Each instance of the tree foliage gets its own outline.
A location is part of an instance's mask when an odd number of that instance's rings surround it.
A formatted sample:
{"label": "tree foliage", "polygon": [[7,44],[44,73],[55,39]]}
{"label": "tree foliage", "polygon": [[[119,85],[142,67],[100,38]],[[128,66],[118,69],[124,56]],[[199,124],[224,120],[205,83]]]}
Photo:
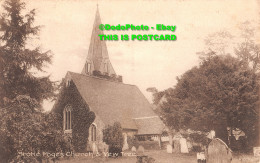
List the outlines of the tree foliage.
{"label": "tree foliage", "polygon": [[58,116],[54,114],[45,114],[41,108],[42,100],[53,98],[56,87],[54,82],[50,81],[49,76],[39,77],[37,72],[44,72],[44,67],[51,62],[51,56],[50,51],[42,52],[40,47],[31,44],[28,47],[28,42],[32,40],[39,35],[40,27],[34,25],[35,10],[31,10],[28,14],[23,14],[25,9],[25,4],[19,0],[6,0],[3,4],[4,11],[0,17],[0,111],[0,159],[4,162],[19,162],[17,161],[33,162],[43,159],[43,157],[24,157],[19,154],[21,152],[41,152],[45,151],[52,152],[58,152],[62,149],[67,149],[69,148],[63,138],[61,129],[55,126]]}
{"label": "tree foliage", "polygon": [[257,140],[257,136],[259,128],[259,110],[257,105],[259,84],[257,82],[257,76],[252,69],[246,67],[242,62],[235,58],[230,56],[216,56],[208,60],[204,60],[199,67],[195,67],[183,74],[178,80],[178,82],[174,89],[170,89],[166,95],[166,101],[162,107],[162,114],[166,124],[174,129],[191,129],[201,131],[209,131],[213,129],[217,130],[216,134],[222,131],[223,133],[217,136],[227,141],[227,135],[222,135],[225,133],[228,126],[232,128],[241,128],[251,140]]}
{"label": "tree foliage", "polygon": [[[4,162],[17,162],[22,161],[31,162],[40,161],[47,158],[47,156],[44,156],[43,152],[55,153],[71,149],[70,145],[64,140],[62,129],[57,127],[58,118],[56,114],[47,114],[43,113],[39,110],[35,110],[39,105],[37,101],[33,99],[28,96],[17,96],[11,103],[8,107],[2,109],[0,116],[0,138],[0,160]],[[25,153],[40,153],[40,155],[36,157],[27,157],[22,155],[23,151]]]}
{"label": "tree foliage", "polygon": [[0,106],[7,106],[9,101],[13,99],[18,95],[27,95],[35,99],[39,102],[41,102],[45,99],[53,98],[53,93],[55,88],[55,84],[49,80],[49,76],[41,77],[37,77],[33,71],[44,71],[43,69],[47,64],[51,63],[51,56],[50,51],[45,52],[41,52],[41,48],[33,46],[27,46],[28,41],[30,41],[39,34],[40,26],[34,26],[35,9],[31,11],[23,16],[22,12],[25,8],[25,4],[19,0],[6,0],[3,5],[5,12],[1,14],[0,21],[0,89]]}
{"label": "tree foliage", "polygon": [[153,104],[158,105],[165,94],[167,92],[163,91],[159,91],[154,87],[150,87],[146,89],[146,91],[151,92],[153,96]]}
{"label": "tree foliage", "polygon": [[[169,127],[175,130],[191,128],[195,130],[208,131],[215,128],[217,136],[227,142],[227,134],[226,127],[239,128],[245,132],[250,145],[253,145],[259,138],[259,106],[260,104],[258,95],[259,89],[259,66],[260,60],[259,51],[260,47],[256,42],[254,35],[255,31],[250,22],[245,22],[240,24],[241,36],[235,36],[231,33],[227,31],[221,31],[210,34],[205,40],[205,44],[206,50],[197,53],[201,61],[200,65],[189,70],[179,78],[177,76],[177,85],[164,91],[159,91],[155,89],[151,90],[154,98],[153,102],[157,105],[158,112]],[[232,53],[230,48],[234,48],[234,52]],[[167,97],[165,100],[160,97]],[[230,57],[231,53],[235,57]]]}
{"label": "tree foliage", "polygon": [[113,126],[108,125],[103,131],[103,141],[108,145],[109,145],[110,152],[111,152],[115,153],[113,151],[115,150],[116,152],[119,151],[119,154],[122,150],[124,137],[123,139],[123,137],[121,124],[119,122],[115,122]]}

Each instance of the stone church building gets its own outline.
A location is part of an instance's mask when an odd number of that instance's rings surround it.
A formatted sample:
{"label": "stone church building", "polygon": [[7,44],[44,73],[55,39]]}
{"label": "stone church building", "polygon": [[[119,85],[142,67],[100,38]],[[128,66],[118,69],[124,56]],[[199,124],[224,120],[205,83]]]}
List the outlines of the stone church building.
{"label": "stone church building", "polygon": [[[117,75],[109,59],[106,42],[100,40],[99,34],[103,34],[103,31],[99,30],[99,26],[101,23],[101,19],[97,8],[90,44],[85,64],[81,73],[68,72],[63,80],[67,83],[73,81],[79,94],[88,106],[90,110],[95,113],[95,119],[89,129],[88,143],[89,149],[93,151],[93,147],[99,149],[104,146],[102,130],[108,125],[113,125],[114,122],[120,122],[122,127],[125,140],[124,148],[127,148],[126,140],[128,136],[139,138],[158,138],[153,140],[160,140],[160,136],[164,128],[164,125],[158,116],[154,112],[151,105],[142,93],[137,86],[123,83],[122,76]],[[69,134],[73,133],[73,124],[78,119],[72,119],[74,110],[68,102],[63,110],[63,126],[64,134]]]}

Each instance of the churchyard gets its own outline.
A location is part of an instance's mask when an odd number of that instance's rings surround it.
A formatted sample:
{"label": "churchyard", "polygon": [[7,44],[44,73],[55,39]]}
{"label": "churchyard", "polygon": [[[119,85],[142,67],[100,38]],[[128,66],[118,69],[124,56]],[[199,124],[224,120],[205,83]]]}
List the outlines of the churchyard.
{"label": "churchyard", "polygon": [[[146,151],[145,154],[146,155],[155,159],[155,162],[162,163],[172,162],[181,163],[195,163],[197,162],[196,158],[196,154],[170,154],[165,151],[167,150],[148,150],[150,151]],[[101,163],[105,162],[112,163],[123,163],[121,162],[128,163],[135,163],[137,160],[135,156],[124,156],[116,158],[100,157],[93,158],[89,157],[82,157],[66,159],[57,162],[62,163],[67,163],[71,162],[78,163]]]}
{"label": "churchyard", "polygon": [[[150,150],[145,152],[145,154],[155,159],[155,163],[166,163],[170,162],[179,163],[197,163],[196,157],[196,153],[183,154],[179,153],[180,154],[175,153],[171,154],[167,153],[166,150]],[[128,163],[135,163],[136,161],[136,157],[123,156],[123,157],[116,158],[100,157],[93,158],[89,157],[79,157],[75,158],[63,159],[59,161],[56,162],[60,163],[67,163],[71,162],[76,163],[123,163],[121,162]],[[233,158],[231,163],[258,163],[259,159],[255,157],[252,155],[244,155],[234,154]]]}

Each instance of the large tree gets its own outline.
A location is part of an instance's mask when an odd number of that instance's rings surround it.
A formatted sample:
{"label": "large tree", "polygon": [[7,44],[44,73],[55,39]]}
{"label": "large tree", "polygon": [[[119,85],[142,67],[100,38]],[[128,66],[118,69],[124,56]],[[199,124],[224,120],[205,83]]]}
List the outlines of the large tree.
{"label": "large tree", "polygon": [[200,66],[193,68],[182,75],[178,80],[178,82],[174,89],[169,89],[165,95],[166,99],[162,106],[162,115],[167,125],[172,127],[174,129],[188,129],[188,128],[201,131],[210,131],[212,128],[216,130],[216,136],[221,138],[227,142],[227,133],[226,131],[227,127],[235,128],[239,128],[245,132],[249,140],[258,140],[259,120],[259,110],[257,104],[259,99],[258,95],[259,83],[257,83],[257,76],[253,70],[247,66],[244,65],[242,61],[230,56],[214,56],[202,62]]}
{"label": "large tree", "polygon": [[[216,32],[208,36],[205,40],[205,46],[206,50],[197,53],[201,60],[200,66],[193,68],[177,79],[178,83],[174,88],[170,88],[164,91],[153,91],[154,104],[157,104],[157,111],[161,114],[163,118],[172,129],[189,128],[205,131],[212,129],[218,130],[217,135],[227,142],[227,133],[225,128],[228,126],[233,127],[237,127],[246,132],[251,145],[258,139],[259,133],[259,98],[256,93],[259,89],[259,78],[260,48],[254,38],[255,31],[250,22],[245,22],[240,24],[241,35],[237,37],[226,31]],[[229,47],[235,47],[233,54],[230,50],[227,54]],[[159,106],[163,101],[167,101],[163,106]],[[231,53],[234,57],[229,56],[225,57]],[[223,69],[229,69],[228,73]]]}
{"label": "large tree", "polygon": [[49,76],[39,77],[38,71],[43,72],[44,67],[51,62],[51,55],[49,51],[45,52],[42,52],[40,47],[33,44],[33,39],[39,35],[40,26],[34,26],[35,10],[31,10],[28,14],[24,14],[25,4],[19,0],[6,0],[3,4],[4,13],[1,14],[0,21],[0,138],[0,160],[4,162],[12,162],[22,161],[31,162],[43,158],[32,157],[22,158],[19,152],[38,152],[45,151],[56,152],[60,151],[62,147],[65,149],[66,143],[63,139],[62,134],[62,128],[53,125],[57,115],[43,113],[41,107],[42,101],[45,99],[49,99],[54,96],[55,84],[54,82],[50,81]]}
{"label": "large tree", "polygon": [[26,45],[29,41],[33,42],[32,38],[38,37],[40,26],[34,26],[35,14],[35,10],[31,10],[28,14],[23,15],[22,12],[25,8],[25,4],[19,0],[6,0],[3,5],[5,12],[1,14],[0,21],[0,106],[7,106],[9,102],[13,99],[18,95],[27,95],[41,103],[45,99],[53,97],[54,83],[50,81],[49,76],[41,77],[36,76],[35,72],[39,71],[43,71],[44,66],[51,62],[51,56],[50,51],[42,52],[40,47],[36,45]]}

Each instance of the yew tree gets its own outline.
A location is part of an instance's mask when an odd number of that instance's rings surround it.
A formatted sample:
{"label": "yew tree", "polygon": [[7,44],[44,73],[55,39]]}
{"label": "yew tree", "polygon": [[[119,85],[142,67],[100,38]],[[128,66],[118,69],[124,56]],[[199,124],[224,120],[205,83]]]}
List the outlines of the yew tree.
{"label": "yew tree", "polygon": [[66,143],[63,139],[59,128],[51,126],[53,118],[48,114],[43,113],[42,106],[41,107],[43,100],[54,97],[55,83],[50,80],[48,76],[39,76],[39,72],[44,72],[44,67],[51,63],[51,55],[50,51],[42,52],[41,48],[34,44],[35,39],[39,36],[40,26],[34,26],[35,16],[35,10],[32,10],[26,13],[25,3],[19,0],[7,0],[3,2],[0,19],[0,160],[4,162],[15,162],[19,161],[32,162],[43,158],[30,157],[24,158],[20,157],[19,152],[27,152],[56,151],[65,146]]}
{"label": "yew tree", "polygon": [[40,26],[34,26],[35,16],[35,10],[32,10],[26,14],[22,14],[25,9],[25,4],[19,0],[6,0],[3,4],[4,11],[1,15],[0,20],[0,105],[1,107],[5,106],[18,95],[27,95],[41,103],[44,99],[48,99],[53,97],[54,83],[50,81],[49,76],[45,76],[41,77],[37,76],[36,72],[44,72],[43,68],[48,64],[51,63],[51,55],[50,51],[42,52],[41,48],[37,45],[33,45],[33,41],[39,36]]}
{"label": "yew tree", "polygon": [[174,88],[168,90],[166,94],[165,93],[166,102],[163,103],[161,111],[162,116],[167,125],[177,130],[182,129],[192,129],[198,131],[203,131],[207,132],[213,129],[216,130],[216,136],[227,142],[227,127],[238,128],[245,132],[252,146],[259,138],[259,109],[257,103],[259,99],[258,95],[259,85],[257,76],[254,70],[247,66],[240,60],[231,56],[215,56],[203,61],[200,66],[192,68],[177,79],[178,83]]}

